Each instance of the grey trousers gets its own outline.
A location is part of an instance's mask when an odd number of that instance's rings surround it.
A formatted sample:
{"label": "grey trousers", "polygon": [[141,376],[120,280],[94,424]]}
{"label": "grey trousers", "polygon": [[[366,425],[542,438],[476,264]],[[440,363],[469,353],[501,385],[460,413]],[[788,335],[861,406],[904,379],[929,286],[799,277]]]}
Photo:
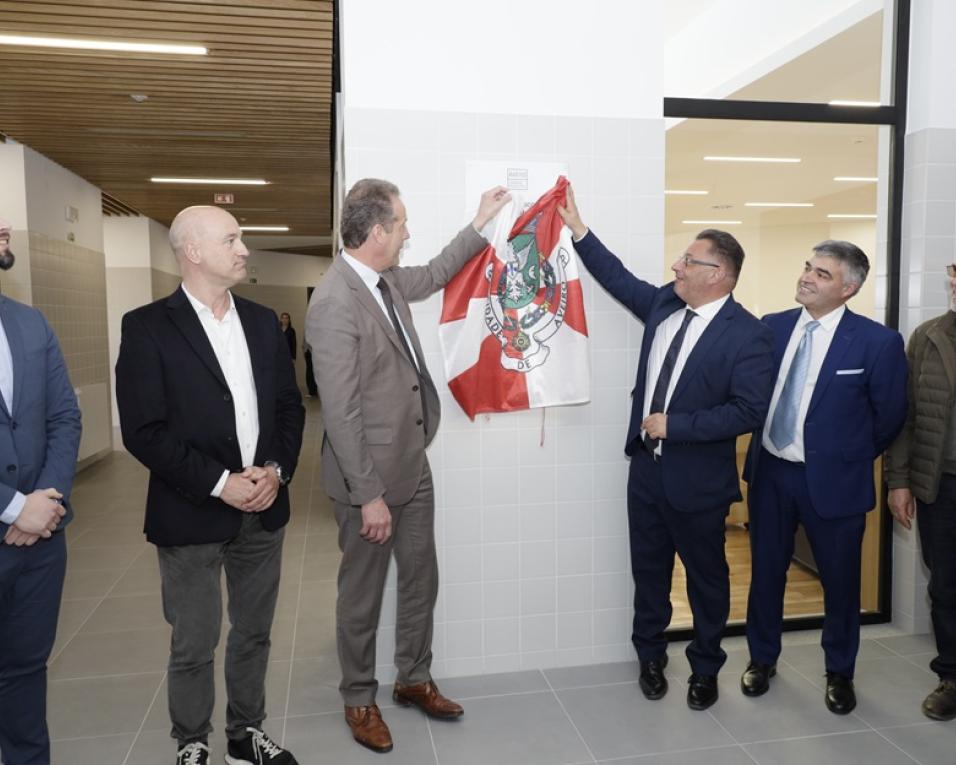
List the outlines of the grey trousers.
{"label": "grey trousers", "polygon": [[270,634],[278,593],[284,528],[272,533],[263,529],[258,514],[244,514],[239,534],[229,542],[157,548],[161,578],[164,616],[173,629],[168,670],[168,700],[173,736],[181,745],[195,741],[205,741],[212,730],[211,719],[215,700],[214,677],[214,653],[219,640],[222,617],[221,572],[225,569],[228,597],[229,632],[226,645],[225,672],[227,698],[226,733],[229,738],[244,738],[246,726],[260,727],[265,717],[265,678],[270,648]]}
{"label": "grey trousers", "polygon": [[430,669],[432,659],[433,613],[438,591],[438,570],[434,536],[434,491],[431,473],[427,462],[421,482],[412,500],[404,505],[390,508],[392,516],[392,536],[384,545],[368,542],[358,534],[362,525],[361,508],[332,501],[339,530],[339,546],[343,553],[338,576],[337,619],[337,647],[343,676],[339,688],[347,706],[366,706],[374,703],[378,684],[375,678],[376,654],[376,635],[389,559],[393,552],[397,566],[397,611],[394,661],[398,671],[397,680],[404,684],[416,684],[431,680]]}

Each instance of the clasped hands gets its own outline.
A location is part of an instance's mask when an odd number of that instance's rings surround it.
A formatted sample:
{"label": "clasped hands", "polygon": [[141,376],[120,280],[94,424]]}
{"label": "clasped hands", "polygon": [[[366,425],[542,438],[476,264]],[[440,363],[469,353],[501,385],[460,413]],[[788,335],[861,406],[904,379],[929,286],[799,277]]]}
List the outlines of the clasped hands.
{"label": "clasped hands", "polygon": [[248,513],[258,513],[269,508],[274,502],[280,487],[279,477],[275,469],[271,467],[248,466],[241,472],[230,473],[222,490],[219,498],[231,506]]}
{"label": "clasped hands", "polygon": [[19,516],[8,529],[3,540],[6,544],[17,546],[31,546],[42,538],[49,538],[55,530],[66,513],[66,509],[59,503],[63,495],[54,488],[36,490],[28,495]]}

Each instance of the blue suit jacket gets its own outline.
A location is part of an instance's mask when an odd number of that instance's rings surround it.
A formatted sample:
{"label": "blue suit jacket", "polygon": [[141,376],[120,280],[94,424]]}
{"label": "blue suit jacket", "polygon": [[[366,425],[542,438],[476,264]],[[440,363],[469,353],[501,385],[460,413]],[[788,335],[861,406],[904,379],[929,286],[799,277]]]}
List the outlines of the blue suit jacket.
{"label": "blue suit jacket", "polygon": [[[714,509],[741,499],[736,462],[736,437],[760,427],[765,418],[772,392],[772,335],[769,329],[730,297],[708,326],[690,354],[675,387],[667,411],[667,439],[663,442],[661,466],[667,501],[677,510],[690,512]],[[686,305],[674,292],[673,283],[658,288],[637,278],[590,232],[574,245],[587,269],[604,288],[645,324],[625,452],[630,456],[640,447],[642,414],[649,353],[658,324]]]}
{"label": "blue suit jacket", "polygon": [[[876,504],[872,463],[893,441],[905,422],[907,411],[907,364],[902,336],[898,333],[847,309],[837,327],[814,388],[804,425],[804,445],[807,480],[811,502],[820,517],[834,518],[869,512]],[[774,331],[774,380],[778,375],[784,354],[802,308],[764,316],[763,321]],[[762,431],[753,440],[745,470],[745,480],[750,481],[758,468]]]}
{"label": "blue suit jacket", "polygon": [[[75,471],[81,431],[80,412],[57,339],[44,316],[36,309],[0,295],[0,318],[9,343],[13,365],[14,386],[12,407],[8,407],[0,395],[0,511],[6,508],[17,492],[28,494],[37,489],[55,488],[64,495],[63,503],[68,512],[57,529],[62,529],[72,517],[69,498]],[[9,527],[0,521],[0,540]]]}

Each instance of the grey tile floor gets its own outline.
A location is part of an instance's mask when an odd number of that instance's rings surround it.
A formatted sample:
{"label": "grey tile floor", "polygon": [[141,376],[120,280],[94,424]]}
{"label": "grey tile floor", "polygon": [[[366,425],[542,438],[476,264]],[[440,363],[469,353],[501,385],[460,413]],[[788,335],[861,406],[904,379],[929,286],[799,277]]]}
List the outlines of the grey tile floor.
{"label": "grey tile floor", "polygon": [[[670,693],[658,703],[645,700],[638,689],[636,662],[442,680],[442,691],[465,703],[466,717],[451,723],[430,721],[415,710],[382,705],[396,743],[392,754],[378,756],[354,744],[342,717],[332,616],[337,558],[333,522],[314,470],[319,416],[312,411],[293,495],[294,511],[285,546],[283,576],[267,682],[268,732],[294,752],[302,765],[337,763],[411,765],[570,765],[601,763],[628,765],[806,765],[813,762],[846,765],[956,765],[956,723],[931,723],[920,714],[920,702],[936,681],[926,666],[934,648],[929,636],[896,635],[890,626],[865,629],[857,676],[859,707],[846,718],[829,714],[822,703],[822,656],[816,632],[788,634],[778,675],[768,695],[756,700],[741,696],[737,682],[748,656],[740,638],[726,641],[729,658],[720,680],[721,700],[707,712],[690,712],[684,700],[688,667],[679,644],[671,647]],[[164,694],[169,631],[162,617],[155,552],[141,534],[146,473],[130,456],[119,452],[80,474],[73,494],[78,516],[69,530],[68,574],[57,642],[50,667],[49,714],[55,765],[170,765],[175,761]],[[214,719],[213,762],[221,762],[224,749],[222,704]],[[390,699],[389,689],[381,689],[380,700]]]}

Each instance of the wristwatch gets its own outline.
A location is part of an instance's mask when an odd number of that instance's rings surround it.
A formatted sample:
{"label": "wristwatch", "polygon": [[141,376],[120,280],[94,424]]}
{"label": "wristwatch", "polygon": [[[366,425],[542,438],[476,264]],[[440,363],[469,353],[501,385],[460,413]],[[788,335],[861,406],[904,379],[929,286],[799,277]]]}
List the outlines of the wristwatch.
{"label": "wristwatch", "polygon": [[280,485],[285,486],[291,481],[291,477],[283,468],[280,464],[274,461],[266,461],[263,466],[275,469]]}

